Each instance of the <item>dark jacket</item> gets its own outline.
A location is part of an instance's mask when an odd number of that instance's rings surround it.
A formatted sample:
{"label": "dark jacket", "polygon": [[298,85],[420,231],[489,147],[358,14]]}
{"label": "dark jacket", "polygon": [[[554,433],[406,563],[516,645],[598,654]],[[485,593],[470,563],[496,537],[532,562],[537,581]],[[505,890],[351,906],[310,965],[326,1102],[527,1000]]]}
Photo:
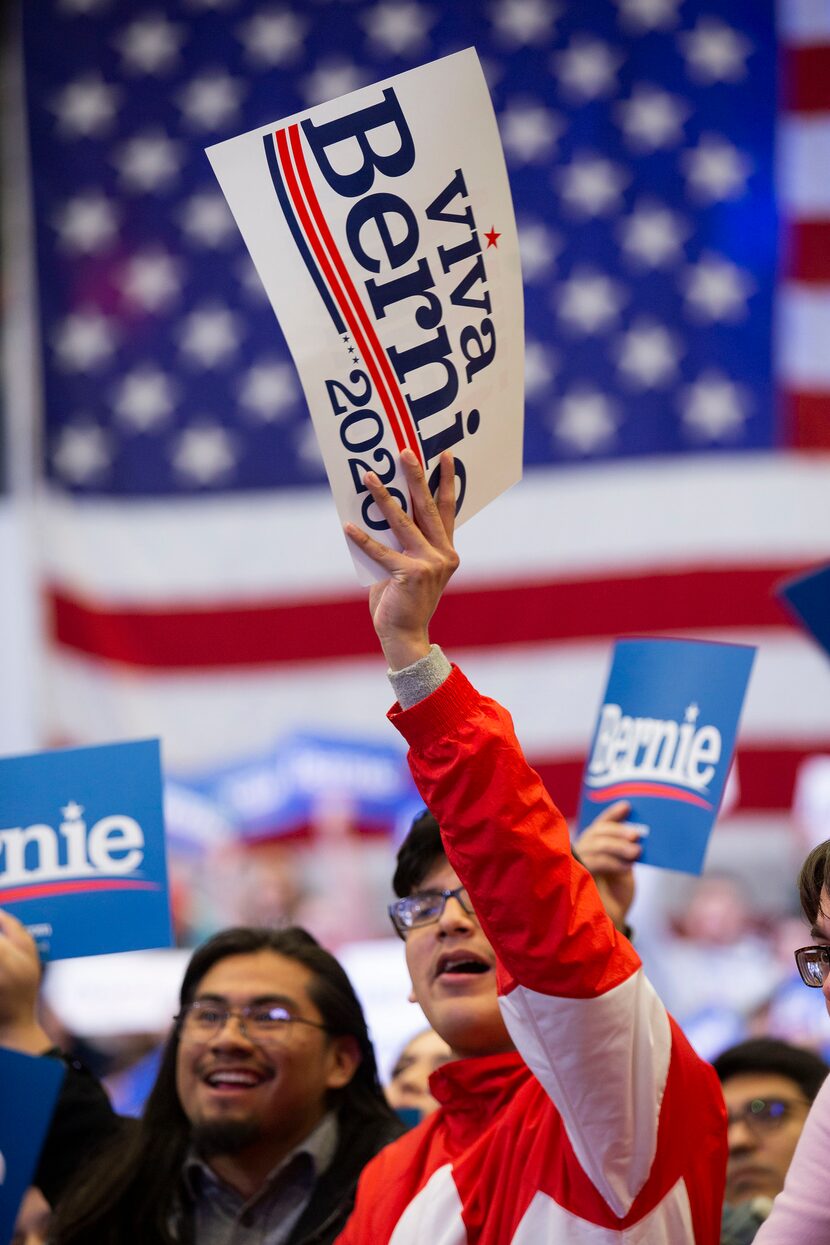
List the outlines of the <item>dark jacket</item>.
{"label": "dark jacket", "polygon": [[73,1177],[91,1156],[122,1130],[125,1122],[116,1115],[102,1085],[81,1062],[63,1054],[55,1047],[45,1055],[62,1061],[67,1068],[33,1181],[51,1205],[55,1204]]}
{"label": "dark jacket", "polygon": [[404,1127],[396,1119],[367,1121],[350,1119],[340,1113],[338,1146],[331,1164],[318,1182],[311,1199],[289,1240],[288,1245],[331,1245],[342,1230],[351,1212],[355,1198],[357,1182],[363,1168],[372,1157],[403,1133]]}

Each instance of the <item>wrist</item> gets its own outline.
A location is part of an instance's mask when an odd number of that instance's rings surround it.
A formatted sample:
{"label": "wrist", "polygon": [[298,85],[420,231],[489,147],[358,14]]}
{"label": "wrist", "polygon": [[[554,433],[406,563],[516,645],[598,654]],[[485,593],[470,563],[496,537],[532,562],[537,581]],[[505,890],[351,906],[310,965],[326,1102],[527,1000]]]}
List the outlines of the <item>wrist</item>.
{"label": "wrist", "polygon": [[38,1055],[42,1054],[53,1047],[54,1043],[47,1033],[35,1020],[27,1021],[0,1023],[0,1046],[27,1054]]}
{"label": "wrist", "polygon": [[389,669],[394,672],[402,670],[429,655],[431,647],[428,635],[423,633],[413,636],[406,636],[398,634],[388,637],[381,637],[381,644]]}

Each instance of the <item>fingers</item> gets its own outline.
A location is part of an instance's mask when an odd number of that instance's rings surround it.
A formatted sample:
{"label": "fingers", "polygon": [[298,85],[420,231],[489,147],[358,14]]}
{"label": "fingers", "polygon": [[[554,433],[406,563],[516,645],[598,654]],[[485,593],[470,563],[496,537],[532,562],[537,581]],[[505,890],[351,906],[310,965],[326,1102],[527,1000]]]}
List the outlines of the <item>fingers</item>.
{"label": "fingers", "polygon": [[457,563],[457,556],[452,545],[455,515],[455,490],[454,461],[451,453],[442,454],[440,462],[441,468],[437,502],[431,495],[423,468],[416,456],[409,448],[401,453],[401,463],[410,493],[412,516],[407,514],[374,472],[366,472],[364,482],[384,519],[401,547],[400,552],[380,542],[353,523],[346,523],[343,528],[348,538],[368,556],[391,575],[401,568],[401,552],[411,557],[422,557],[434,551],[454,567]]}
{"label": "fingers", "polygon": [[630,863],[638,859],[642,851],[642,846],[637,837],[626,830],[625,833],[611,834],[595,834],[590,841],[583,844],[577,843],[577,850],[581,858],[592,863],[601,856],[606,859],[613,859],[619,862]]}
{"label": "fingers", "polygon": [[444,451],[439,459],[441,470],[436,500],[438,510],[447,539],[452,543],[454,532],[456,513],[455,460],[451,451]]}
{"label": "fingers", "polygon": [[619,800],[608,806],[600,815],[596,821],[607,820],[620,822],[625,820],[631,811],[631,806],[627,800]]}
{"label": "fingers", "polygon": [[347,521],[344,525],[344,531],[348,539],[372,560],[382,567],[391,575],[400,567],[401,555],[399,551],[378,541],[353,523]]}
{"label": "fingers", "polygon": [[455,517],[455,487],[454,460],[451,453],[446,452],[441,455],[438,495],[438,501],[431,494],[423,466],[411,450],[407,449],[402,452],[400,459],[410,494],[413,518],[419,530],[430,545],[440,550],[451,544]]}
{"label": "fingers", "polygon": [[642,855],[642,840],[648,828],[625,820],[630,812],[630,806],[627,801],[619,801],[605,809],[586,829],[576,841],[575,846],[581,860],[592,873],[620,874],[626,872]]}
{"label": "fingers", "polygon": [[438,546],[446,542],[451,543],[455,524],[455,474],[454,459],[451,451],[444,451],[439,458],[440,475],[437,496],[432,496],[423,467],[413,452],[407,449],[401,453],[401,463],[405,473],[412,501],[414,515],[419,527],[431,544]]}
{"label": "fingers", "polygon": [[27,947],[34,944],[33,940],[23,924],[12,914],[12,913],[0,908],[0,936],[6,937],[16,947]]}

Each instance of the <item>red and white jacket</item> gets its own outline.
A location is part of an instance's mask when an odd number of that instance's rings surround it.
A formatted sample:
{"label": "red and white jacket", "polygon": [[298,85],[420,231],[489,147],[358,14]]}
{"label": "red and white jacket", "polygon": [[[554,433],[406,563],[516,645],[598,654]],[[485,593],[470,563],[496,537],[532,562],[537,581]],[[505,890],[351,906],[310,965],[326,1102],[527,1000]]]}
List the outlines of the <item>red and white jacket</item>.
{"label": "red and white jacket", "polygon": [[507,711],[477,693],[458,669],[435,692],[406,711],[395,706],[389,716],[410,744],[409,763],[422,796],[440,824],[449,860],[469,891],[480,923],[498,955],[500,1007],[519,1054],[461,1060],[443,1067],[430,1081],[442,1108],[370,1162],[360,1180],[355,1208],[338,1245],[718,1245],[726,1163],[725,1109],[716,1073],[695,1054],[647,981],[633,946],[611,925],[591,877],[571,854],[566,824],[522,754]]}

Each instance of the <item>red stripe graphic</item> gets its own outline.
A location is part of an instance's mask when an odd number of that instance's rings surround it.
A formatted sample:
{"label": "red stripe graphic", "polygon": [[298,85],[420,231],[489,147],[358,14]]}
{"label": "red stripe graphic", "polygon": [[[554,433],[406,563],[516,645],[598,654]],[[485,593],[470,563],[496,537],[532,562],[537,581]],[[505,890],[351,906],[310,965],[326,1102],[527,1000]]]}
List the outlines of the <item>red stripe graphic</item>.
{"label": "red stripe graphic", "polygon": [[61,895],[107,891],[144,890],[161,890],[160,883],[122,880],[93,879],[26,885],[0,890],[0,904],[52,897]]}
{"label": "red stripe graphic", "polygon": [[423,462],[423,455],[405,400],[399,388],[386,355],[335,243],[317,199],[304,158],[298,126],[294,126],[286,131],[278,131],[275,136],[278,155],[287,190],[309,244],[320,265],[343,317],[360,350],[375,387],[383,403],[398,449],[403,450],[408,444]]}
{"label": "red stripe graphic", "polygon": [[[808,567],[802,562],[750,568],[740,566],[581,580],[555,580],[529,584],[455,590],[444,597],[432,628],[435,639],[450,650],[501,647],[523,644],[717,628],[778,628],[795,626],[771,593],[779,581]],[[105,603],[83,601],[54,590],[48,598],[54,639],[68,649],[137,668],[193,670],[269,666],[376,655],[377,643],[363,596],[350,596],[298,602],[227,603],[221,611],[213,606],[109,609]],[[503,625],[507,611],[512,621],[509,629]]]}
{"label": "red stripe graphic", "polygon": [[338,272],[355,311],[389,387],[390,394],[400,416],[403,434],[418,457],[423,460],[420,442],[407,405],[387,356],[375,331],[374,326],[356,289],[329,228],[317,198],[304,156],[299,128],[295,124],[290,131],[291,148],[307,201],[319,229],[321,237]]}
{"label": "red stripe graphic", "polygon": [[593,802],[601,802],[611,799],[623,799],[635,796],[642,796],[674,800],[691,804],[711,812],[713,805],[702,798],[680,788],[648,782],[623,782],[596,790],[586,790],[586,797]]}
{"label": "red stripe graphic", "polygon": [[[826,740],[817,738],[789,746],[769,745],[739,745],[736,755],[740,810],[784,810],[788,813],[792,808],[796,779],[800,768],[809,757],[826,751]],[[585,758],[581,756],[552,756],[533,755],[532,763],[563,814],[569,818],[575,817],[578,806]]]}

